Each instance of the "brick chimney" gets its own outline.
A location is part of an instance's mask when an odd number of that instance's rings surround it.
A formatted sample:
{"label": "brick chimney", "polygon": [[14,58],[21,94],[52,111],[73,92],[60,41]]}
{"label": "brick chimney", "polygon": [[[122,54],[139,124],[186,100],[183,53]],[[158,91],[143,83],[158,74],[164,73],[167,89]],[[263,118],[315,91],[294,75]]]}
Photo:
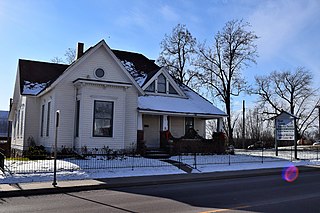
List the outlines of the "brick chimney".
{"label": "brick chimney", "polygon": [[76,55],[76,59],[78,59],[83,55],[84,51],[84,43],[78,42],[77,44]]}

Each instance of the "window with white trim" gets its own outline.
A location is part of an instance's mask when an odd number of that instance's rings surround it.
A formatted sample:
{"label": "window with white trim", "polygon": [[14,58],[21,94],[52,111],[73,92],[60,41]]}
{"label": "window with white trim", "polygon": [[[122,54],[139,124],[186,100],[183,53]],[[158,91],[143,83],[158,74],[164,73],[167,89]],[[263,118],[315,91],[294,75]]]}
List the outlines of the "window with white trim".
{"label": "window with white trim", "polygon": [[178,93],[170,83],[169,84],[169,94],[179,95],[178,94]]}
{"label": "window with white trim", "polygon": [[164,75],[162,74],[161,73],[158,77],[157,84],[157,92],[160,93],[166,93],[167,91],[166,83],[166,79]]}
{"label": "window with white trim", "polygon": [[95,101],[94,104],[94,110],[93,129],[93,136],[96,137],[112,137],[113,135],[113,109],[114,103],[109,101]]}
{"label": "window with white trim", "polygon": [[160,74],[145,90],[147,92],[158,93],[162,94],[179,95],[178,91],[175,88],[165,76],[164,74]]}
{"label": "window with white trim", "polygon": [[49,136],[50,124],[50,118],[51,106],[51,102],[48,102],[47,109],[47,119],[46,132],[46,136]]}
{"label": "window with white trim", "polygon": [[145,91],[150,92],[155,92],[155,81],[153,81],[146,89]]}
{"label": "window with white trim", "polygon": [[41,125],[40,129],[41,127],[40,132],[40,136],[43,137],[44,127],[44,117],[45,105],[43,104],[41,108]]}

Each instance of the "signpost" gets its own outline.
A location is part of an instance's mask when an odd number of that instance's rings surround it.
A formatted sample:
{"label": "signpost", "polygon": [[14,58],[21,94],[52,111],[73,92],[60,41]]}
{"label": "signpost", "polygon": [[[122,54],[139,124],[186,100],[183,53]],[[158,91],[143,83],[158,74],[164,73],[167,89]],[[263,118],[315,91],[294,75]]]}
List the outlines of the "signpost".
{"label": "signpost", "polygon": [[60,114],[60,110],[57,110],[56,113],[56,121],[55,132],[55,136],[54,153],[54,174],[52,186],[53,184],[54,188],[57,184],[56,174],[57,166],[57,140],[58,132],[59,122]]}
{"label": "signpost", "polygon": [[295,155],[295,159],[297,159],[297,142],[296,137],[297,139],[296,132],[296,121],[297,117],[287,112],[283,111],[275,118],[275,142],[276,156],[278,156],[278,141],[281,140],[294,141]]}

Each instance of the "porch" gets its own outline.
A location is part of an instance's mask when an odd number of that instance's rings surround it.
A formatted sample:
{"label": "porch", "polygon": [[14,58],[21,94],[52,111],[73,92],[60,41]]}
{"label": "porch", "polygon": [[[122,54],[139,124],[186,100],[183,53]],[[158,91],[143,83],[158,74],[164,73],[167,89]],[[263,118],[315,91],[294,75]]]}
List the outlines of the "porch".
{"label": "porch", "polygon": [[[222,117],[216,116],[203,116],[187,114],[166,114],[144,113],[139,113],[138,118],[138,128],[137,147],[139,152],[143,155],[149,150],[163,150],[167,152],[171,155],[182,153],[224,153],[225,149],[225,139],[222,132]],[[216,132],[213,138],[207,139],[206,126],[206,121],[210,119],[215,119],[217,124]]]}

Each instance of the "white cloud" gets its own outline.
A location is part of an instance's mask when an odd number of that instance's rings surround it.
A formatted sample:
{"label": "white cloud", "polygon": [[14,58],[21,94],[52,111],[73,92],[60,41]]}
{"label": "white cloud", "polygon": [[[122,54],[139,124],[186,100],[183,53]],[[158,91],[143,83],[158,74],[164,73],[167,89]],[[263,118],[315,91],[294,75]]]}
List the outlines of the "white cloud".
{"label": "white cloud", "polygon": [[257,10],[249,17],[249,21],[253,26],[253,28],[258,36],[260,37],[258,44],[259,52],[266,58],[272,57],[277,54],[284,46],[292,44],[293,40],[297,38],[304,30],[313,19],[318,18],[320,2],[316,0],[304,1],[299,1],[283,0],[281,1],[271,1],[265,2],[259,6]]}

